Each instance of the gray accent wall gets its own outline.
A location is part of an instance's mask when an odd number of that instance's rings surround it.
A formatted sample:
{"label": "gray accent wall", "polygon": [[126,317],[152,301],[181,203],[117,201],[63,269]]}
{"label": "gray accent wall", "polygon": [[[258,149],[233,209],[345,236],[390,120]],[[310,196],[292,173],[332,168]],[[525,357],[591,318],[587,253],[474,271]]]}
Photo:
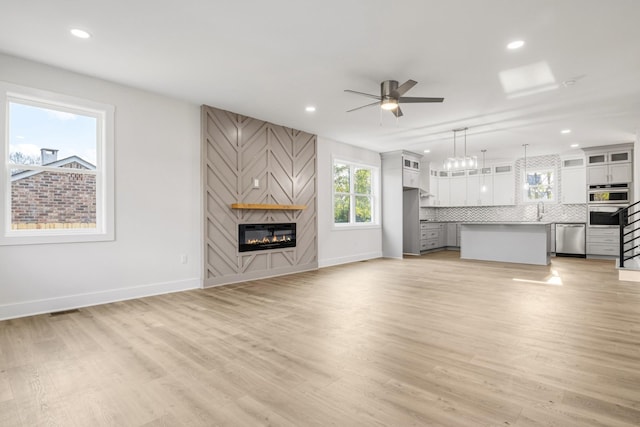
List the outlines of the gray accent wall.
{"label": "gray accent wall", "polygon": [[[318,267],[317,222],[317,157],[316,136],[308,133],[207,106],[202,106],[202,153],[204,226],[203,258],[204,262],[204,286],[212,286],[314,269]],[[294,221],[297,225],[297,247],[251,252],[238,253],[238,223],[277,223]],[[304,210],[251,210],[233,209],[229,206],[234,203],[306,205]]]}

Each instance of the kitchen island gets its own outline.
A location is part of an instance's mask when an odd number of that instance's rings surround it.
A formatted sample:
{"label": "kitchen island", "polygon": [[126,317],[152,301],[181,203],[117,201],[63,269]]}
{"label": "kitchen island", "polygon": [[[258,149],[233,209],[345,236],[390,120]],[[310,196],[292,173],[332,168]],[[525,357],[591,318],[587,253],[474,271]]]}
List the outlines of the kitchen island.
{"label": "kitchen island", "polygon": [[460,231],[460,259],[468,259],[494,261],[529,264],[546,265],[550,264],[551,230],[551,223],[545,222],[469,222],[461,224]]}

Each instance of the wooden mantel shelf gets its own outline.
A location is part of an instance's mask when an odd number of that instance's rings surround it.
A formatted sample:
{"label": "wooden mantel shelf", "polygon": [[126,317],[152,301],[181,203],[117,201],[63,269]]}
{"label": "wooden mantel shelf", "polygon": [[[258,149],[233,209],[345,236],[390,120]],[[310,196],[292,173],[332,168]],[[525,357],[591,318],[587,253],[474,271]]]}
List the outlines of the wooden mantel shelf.
{"label": "wooden mantel shelf", "polygon": [[232,209],[241,209],[264,210],[303,210],[308,207],[305,205],[294,205],[272,204],[255,204],[239,203],[230,204]]}

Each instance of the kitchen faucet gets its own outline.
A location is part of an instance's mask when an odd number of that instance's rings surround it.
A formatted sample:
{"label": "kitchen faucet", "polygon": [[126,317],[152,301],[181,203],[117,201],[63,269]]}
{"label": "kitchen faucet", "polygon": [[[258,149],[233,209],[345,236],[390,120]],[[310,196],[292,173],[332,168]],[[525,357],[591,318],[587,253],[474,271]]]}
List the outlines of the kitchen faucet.
{"label": "kitchen faucet", "polygon": [[537,221],[541,221],[542,218],[544,213],[545,213],[544,208],[544,203],[541,201],[537,203]]}

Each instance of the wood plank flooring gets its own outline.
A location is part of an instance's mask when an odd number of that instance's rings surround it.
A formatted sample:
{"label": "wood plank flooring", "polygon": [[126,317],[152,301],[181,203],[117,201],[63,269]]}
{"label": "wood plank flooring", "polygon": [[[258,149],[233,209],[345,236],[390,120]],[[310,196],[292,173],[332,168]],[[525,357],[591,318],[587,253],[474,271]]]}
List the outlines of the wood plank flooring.
{"label": "wood plank flooring", "polygon": [[440,252],[401,260],[373,260],[282,277],[85,308],[58,316],[45,315],[0,322],[0,426],[261,426],[640,426],[640,283],[618,282],[612,261],[554,258],[550,267],[459,260],[458,252]]}

